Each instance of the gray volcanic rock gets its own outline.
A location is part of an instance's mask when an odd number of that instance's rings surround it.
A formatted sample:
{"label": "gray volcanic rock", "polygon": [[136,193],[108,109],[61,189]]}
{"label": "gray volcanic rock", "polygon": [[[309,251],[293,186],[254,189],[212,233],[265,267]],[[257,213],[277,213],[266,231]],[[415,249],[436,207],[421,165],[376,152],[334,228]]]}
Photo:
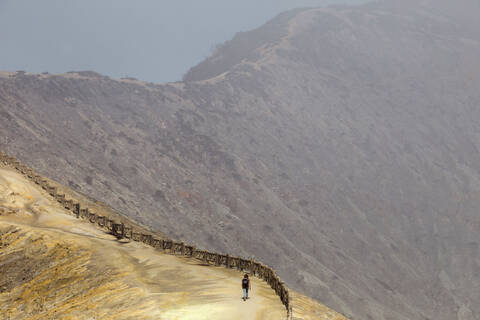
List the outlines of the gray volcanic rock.
{"label": "gray volcanic rock", "polygon": [[468,320],[480,318],[480,214],[480,40],[479,3],[473,0],[447,1],[384,1],[359,7],[296,10],[280,16],[260,29],[236,36],[185,76],[185,82],[157,85],[131,80],[118,81],[87,73],[73,73],[60,76],[19,74],[5,74],[0,80],[0,147],[58,181],[104,201],[145,225],[208,248],[245,256],[254,255],[277,269],[288,285],[306,293],[354,319],[403,319]]}

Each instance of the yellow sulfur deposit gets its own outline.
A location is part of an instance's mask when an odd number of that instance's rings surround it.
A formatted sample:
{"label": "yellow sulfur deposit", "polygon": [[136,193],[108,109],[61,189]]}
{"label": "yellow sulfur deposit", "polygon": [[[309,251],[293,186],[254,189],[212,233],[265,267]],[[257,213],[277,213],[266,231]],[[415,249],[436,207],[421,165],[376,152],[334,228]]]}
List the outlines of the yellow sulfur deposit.
{"label": "yellow sulfur deposit", "polygon": [[[0,167],[0,264],[1,268],[0,291],[0,319],[209,319],[260,319],[273,320],[286,319],[285,309],[276,295],[266,283],[258,279],[252,278],[252,298],[245,302],[241,300],[240,275],[238,271],[212,266],[202,266],[201,261],[162,254],[139,242],[122,242],[89,224],[72,216],[40,188],[12,169]],[[294,310],[294,317],[300,319],[345,319],[302,295],[294,294],[294,298],[298,303]]]}

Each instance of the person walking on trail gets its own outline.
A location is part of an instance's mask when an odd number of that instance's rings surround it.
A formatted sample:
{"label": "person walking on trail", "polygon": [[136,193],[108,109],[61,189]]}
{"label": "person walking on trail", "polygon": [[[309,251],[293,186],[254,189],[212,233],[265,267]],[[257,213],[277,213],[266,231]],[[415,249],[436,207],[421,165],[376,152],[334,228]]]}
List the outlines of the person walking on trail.
{"label": "person walking on trail", "polygon": [[251,288],[250,280],[249,279],[248,274],[245,274],[243,279],[242,280],[243,298],[244,301],[249,298],[248,295],[248,293]]}

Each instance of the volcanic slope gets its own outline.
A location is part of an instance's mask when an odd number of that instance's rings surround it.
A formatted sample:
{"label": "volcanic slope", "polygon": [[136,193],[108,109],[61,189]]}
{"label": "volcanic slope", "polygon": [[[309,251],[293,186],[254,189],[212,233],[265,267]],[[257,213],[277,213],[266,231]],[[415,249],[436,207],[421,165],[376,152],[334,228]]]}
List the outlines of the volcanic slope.
{"label": "volcanic slope", "polygon": [[0,76],[0,147],[42,174],[105,202],[139,223],[200,247],[241,256],[254,256],[275,268],[288,285],[355,319],[396,320],[471,320],[480,318],[480,151],[480,2],[476,0],[391,0],[355,7],[339,7],[296,10],[282,14],[255,31],[240,33],[186,75],[183,82],[159,85],[126,79],[116,81],[89,71],[61,75],[6,73]]}
{"label": "volcanic slope", "polygon": [[[199,261],[161,254],[149,247],[136,242],[119,242],[113,237],[93,227],[90,223],[78,220],[70,215],[48,194],[13,169],[0,167],[0,264],[2,268],[0,283],[0,319],[207,319],[267,319],[277,320],[287,318],[285,309],[271,288],[263,281],[253,278],[251,299],[243,303],[239,283],[242,275],[236,271],[213,267],[202,266]],[[294,312],[299,319],[346,319],[336,313],[301,295],[292,293],[297,302]]]}

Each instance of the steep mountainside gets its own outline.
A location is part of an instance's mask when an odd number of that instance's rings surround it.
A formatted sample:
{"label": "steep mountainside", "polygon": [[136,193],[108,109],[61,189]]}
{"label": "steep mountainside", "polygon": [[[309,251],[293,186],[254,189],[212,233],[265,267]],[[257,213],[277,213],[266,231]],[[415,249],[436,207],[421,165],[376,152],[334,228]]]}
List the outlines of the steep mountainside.
{"label": "steep mountainside", "polygon": [[[0,319],[153,319],[224,320],[228,314],[228,319],[277,320],[287,319],[287,312],[275,293],[266,282],[257,277],[251,276],[252,289],[249,301],[242,301],[238,284],[242,274],[238,270],[207,266],[202,260],[170,255],[137,241],[119,240],[87,219],[77,219],[48,193],[19,172],[0,163],[0,262],[2,273],[0,280]],[[309,320],[346,320],[343,316],[295,292],[290,292],[296,303],[293,309],[294,317]],[[109,209],[97,210],[99,214],[108,214]],[[69,189],[61,186],[67,193],[71,193]]]}
{"label": "steep mountainside", "polygon": [[258,30],[239,35],[186,75],[185,82],[157,85],[127,80],[117,81],[89,72],[56,76],[5,73],[0,80],[0,147],[44,173],[85,193],[95,195],[145,225],[208,248],[244,255],[255,255],[276,268],[287,283],[355,319],[402,319],[471,320],[480,318],[480,215],[480,107],[480,9],[478,1],[408,1],[377,2],[366,6],[299,10],[284,14]]}

